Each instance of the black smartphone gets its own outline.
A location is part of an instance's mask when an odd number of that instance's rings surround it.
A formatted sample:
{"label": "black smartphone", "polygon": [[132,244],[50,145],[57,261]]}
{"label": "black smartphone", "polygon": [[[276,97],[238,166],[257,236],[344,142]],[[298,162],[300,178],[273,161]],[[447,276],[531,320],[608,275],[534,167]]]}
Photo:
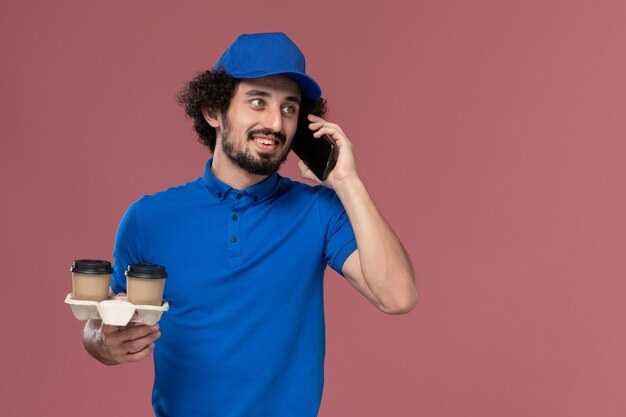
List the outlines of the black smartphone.
{"label": "black smartphone", "polygon": [[308,134],[294,136],[291,148],[294,152],[321,181],[325,181],[337,162],[337,157],[338,151],[335,142],[325,134],[319,138],[313,137],[313,131],[307,128]]}

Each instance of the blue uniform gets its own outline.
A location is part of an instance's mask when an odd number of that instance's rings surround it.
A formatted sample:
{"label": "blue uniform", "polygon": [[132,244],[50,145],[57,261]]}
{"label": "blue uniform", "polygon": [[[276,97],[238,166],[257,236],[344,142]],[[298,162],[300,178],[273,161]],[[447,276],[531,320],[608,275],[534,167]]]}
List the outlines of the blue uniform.
{"label": "blue uniform", "polygon": [[153,406],[157,416],[274,417],[314,417],[319,410],[324,380],[325,329],[323,303],[323,274],[327,264],[339,273],[345,260],[356,248],[354,233],[343,207],[333,190],[322,186],[313,187],[273,174],[260,183],[243,190],[236,190],[218,180],[211,172],[209,159],[203,178],[140,199],[130,206],[119,226],[114,253],[115,262],[112,289],[116,292],[126,291],[124,271],[129,263],[151,263],[164,265],[168,273],[164,297],[170,303],[170,310],[163,315],[160,324],[162,334],[154,349],[155,379],[153,393]]}

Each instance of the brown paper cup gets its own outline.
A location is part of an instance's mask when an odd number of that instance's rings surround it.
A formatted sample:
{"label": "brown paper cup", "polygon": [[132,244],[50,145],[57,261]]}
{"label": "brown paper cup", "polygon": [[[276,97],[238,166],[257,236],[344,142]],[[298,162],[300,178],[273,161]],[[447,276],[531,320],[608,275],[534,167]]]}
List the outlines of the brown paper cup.
{"label": "brown paper cup", "polygon": [[94,301],[102,301],[108,299],[112,268],[110,262],[101,260],[87,259],[75,260],[71,268],[72,278],[73,298],[77,300]]}
{"label": "brown paper cup", "polygon": [[151,264],[135,264],[129,266],[126,272],[127,280],[127,291],[128,301],[136,305],[146,305],[161,306],[167,274],[163,266]]}

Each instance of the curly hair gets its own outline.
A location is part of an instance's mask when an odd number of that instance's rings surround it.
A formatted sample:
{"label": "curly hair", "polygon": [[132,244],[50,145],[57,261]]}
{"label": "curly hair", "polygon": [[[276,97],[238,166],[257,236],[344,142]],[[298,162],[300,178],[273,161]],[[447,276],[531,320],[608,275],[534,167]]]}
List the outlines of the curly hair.
{"label": "curly hair", "polygon": [[[193,127],[198,135],[198,141],[209,148],[211,152],[214,152],[216,141],[216,129],[209,125],[204,118],[203,110],[226,114],[237,86],[241,80],[234,78],[222,70],[211,69],[199,74],[187,84],[176,96],[176,101],[183,106],[187,117],[193,119]],[[314,100],[303,98],[300,108],[296,135],[303,135],[308,129],[307,114],[313,114],[323,118],[326,114],[327,110],[326,100],[322,98]]]}

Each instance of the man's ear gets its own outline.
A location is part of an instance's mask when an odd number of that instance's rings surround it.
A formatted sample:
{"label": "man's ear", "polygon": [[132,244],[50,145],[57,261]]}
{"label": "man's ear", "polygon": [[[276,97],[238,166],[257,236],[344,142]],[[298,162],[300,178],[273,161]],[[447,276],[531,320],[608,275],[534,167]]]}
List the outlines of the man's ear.
{"label": "man's ear", "polygon": [[218,112],[215,111],[211,109],[205,108],[202,109],[203,116],[206,121],[211,127],[216,128],[221,127],[221,118]]}

